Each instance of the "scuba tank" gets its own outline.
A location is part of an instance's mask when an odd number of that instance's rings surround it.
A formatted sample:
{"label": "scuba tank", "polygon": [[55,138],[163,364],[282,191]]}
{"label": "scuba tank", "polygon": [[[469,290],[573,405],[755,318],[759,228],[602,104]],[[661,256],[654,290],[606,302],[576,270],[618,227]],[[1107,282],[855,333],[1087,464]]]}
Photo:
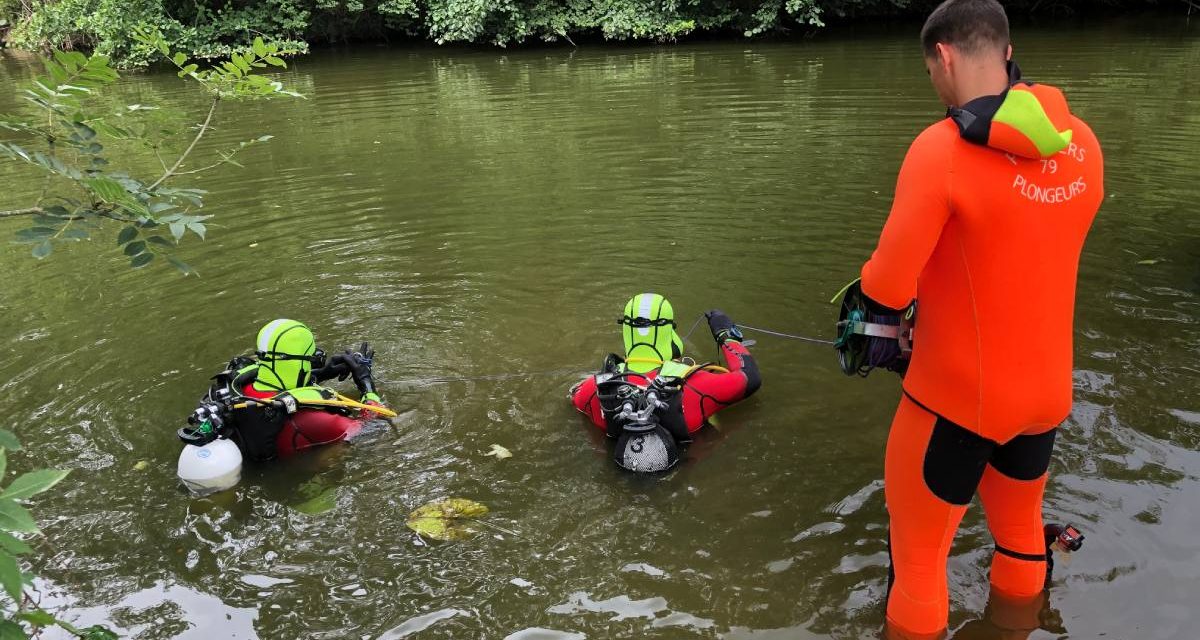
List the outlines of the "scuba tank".
{"label": "scuba tank", "polygon": [[597,393],[605,419],[607,436],[616,439],[613,458],[617,465],[627,470],[639,473],[655,473],[669,470],[681,460],[680,444],[689,440],[686,424],[671,418],[681,413],[672,409],[680,400],[680,378],[658,377],[646,389],[625,380],[624,375],[615,375],[598,382]]}
{"label": "scuba tank", "polygon": [[203,445],[186,444],[180,454],[177,469],[178,477],[187,489],[198,496],[202,496],[230,489],[239,484],[242,467],[242,457],[240,449],[228,438],[216,438]]}
{"label": "scuba tank", "polygon": [[178,435],[185,443],[177,464],[177,475],[186,488],[193,493],[201,496],[230,489],[240,481],[242,465],[242,455],[239,447],[221,433],[225,429],[224,407],[209,401],[203,401],[188,420],[194,427],[180,429]]}
{"label": "scuba tank", "polygon": [[275,438],[287,417],[299,408],[294,397],[284,393],[269,401],[250,398],[238,392],[238,385],[246,383],[254,374],[253,359],[239,357],[232,360],[226,370],[213,377],[214,382],[187,421],[190,425],[178,430],[177,435],[184,444],[177,465],[177,474],[183,484],[193,493],[204,495],[229,489],[239,482],[244,455],[253,461],[275,458]]}

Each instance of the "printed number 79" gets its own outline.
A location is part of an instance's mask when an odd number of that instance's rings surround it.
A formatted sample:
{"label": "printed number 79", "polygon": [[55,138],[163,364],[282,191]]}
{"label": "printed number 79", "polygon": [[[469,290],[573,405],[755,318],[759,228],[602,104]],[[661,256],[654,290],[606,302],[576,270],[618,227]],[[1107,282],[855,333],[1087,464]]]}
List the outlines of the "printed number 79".
{"label": "printed number 79", "polygon": [[1057,172],[1057,164],[1056,160],[1052,159],[1043,159],[1041,161],[1043,174],[1048,173],[1052,173],[1052,174]]}

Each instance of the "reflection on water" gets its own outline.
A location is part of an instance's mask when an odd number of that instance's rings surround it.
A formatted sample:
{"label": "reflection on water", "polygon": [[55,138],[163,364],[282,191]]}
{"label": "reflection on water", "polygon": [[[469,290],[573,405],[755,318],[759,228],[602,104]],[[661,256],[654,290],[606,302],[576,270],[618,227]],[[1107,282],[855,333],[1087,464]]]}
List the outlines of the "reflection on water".
{"label": "reflection on water", "polygon": [[[833,311],[826,303],[868,254],[885,214],[896,170],[910,138],[940,114],[908,32],[803,42],[580,50],[330,52],[297,61],[287,76],[310,99],[229,109],[209,142],[214,148],[266,133],[277,136],[233,166],[198,180],[222,226],[179,252],[204,279],[128,269],[103,240],[64,248],[47,261],[32,262],[21,245],[3,253],[1,407],[30,449],[12,464],[75,468],[60,490],[36,503],[47,536],[39,569],[60,595],[50,600],[84,623],[104,621],[134,637],[392,638],[866,638],[879,634],[887,569],[881,454],[898,391],[893,378],[846,379],[827,348],[764,336],[754,348],[766,381],[759,395],[721,416],[721,430],[699,441],[681,470],[651,481],[622,475],[564,399],[565,389],[620,344],[612,323],[627,296],[650,288],[669,295],[682,319],[719,305],[737,321],[808,335],[828,335]],[[1194,585],[1200,577],[1200,393],[1200,223],[1192,210],[1200,195],[1200,40],[1174,23],[1020,31],[1017,54],[1029,77],[1061,85],[1106,147],[1108,198],[1083,255],[1077,317],[1077,406],[1059,438],[1045,510],[1085,531],[1087,544],[1057,581],[1030,637],[1195,638]],[[280,315],[305,319],[328,350],[372,339],[381,389],[402,415],[353,442],[249,472],[237,491],[191,501],[174,486],[175,432],[213,372],[232,354],[247,351],[259,325]],[[966,518],[949,562],[955,639],[999,638],[1005,607],[989,606],[986,576],[991,540],[977,509]],[[405,514],[426,501],[457,495],[487,503],[497,528],[468,543],[423,544],[404,527]],[[197,110],[173,76],[129,79],[128,102],[165,104],[187,114]],[[6,172],[0,205],[23,203],[37,183]],[[714,349],[700,330],[686,344],[690,355],[712,359]],[[28,70],[10,62],[0,74],[9,87]],[[514,453],[503,461],[484,455],[494,442]]]}

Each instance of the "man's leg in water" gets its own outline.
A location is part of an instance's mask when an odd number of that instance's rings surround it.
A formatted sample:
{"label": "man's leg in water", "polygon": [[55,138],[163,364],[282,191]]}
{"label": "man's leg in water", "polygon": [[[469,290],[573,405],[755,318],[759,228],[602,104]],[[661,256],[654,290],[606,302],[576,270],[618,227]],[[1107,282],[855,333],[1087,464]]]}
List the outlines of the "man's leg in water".
{"label": "man's leg in water", "polygon": [[1041,433],[1018,436],[997,448],[988,464],[979,488],[980,497],[986,513],[988,525],[997,546],[992,560],[990,579],[995,590],[1010,597],[1034,598],[1043,591],[1046,577],[1046,545],[1043,531],[1042,504],[1056,428]]}
{"label": "man's leg in water", "polygon": [[885,463],[885,493],[890,522],[890,544],[894,580],[889,590],[887,613],[888,623],[909,634],[935,634],[946,628],[948,620],[947,556],[957,528],[996,444],[927,411],[906,396],[900,402],[889,435]]}

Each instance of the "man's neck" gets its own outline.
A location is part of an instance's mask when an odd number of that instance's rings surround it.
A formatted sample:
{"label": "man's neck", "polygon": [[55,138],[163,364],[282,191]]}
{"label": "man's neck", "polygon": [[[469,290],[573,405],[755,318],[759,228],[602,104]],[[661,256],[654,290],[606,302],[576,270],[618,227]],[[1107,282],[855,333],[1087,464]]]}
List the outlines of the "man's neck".
{"label": "man's neck", "polygon": [[1009,78],[1005,64],[997,65],[994,60],[989,59],[985,61],[973,62],[969,70],[962,75],[956,91],[957,106],[960,107],[977,98],[1001,94],[1009,87]]}

